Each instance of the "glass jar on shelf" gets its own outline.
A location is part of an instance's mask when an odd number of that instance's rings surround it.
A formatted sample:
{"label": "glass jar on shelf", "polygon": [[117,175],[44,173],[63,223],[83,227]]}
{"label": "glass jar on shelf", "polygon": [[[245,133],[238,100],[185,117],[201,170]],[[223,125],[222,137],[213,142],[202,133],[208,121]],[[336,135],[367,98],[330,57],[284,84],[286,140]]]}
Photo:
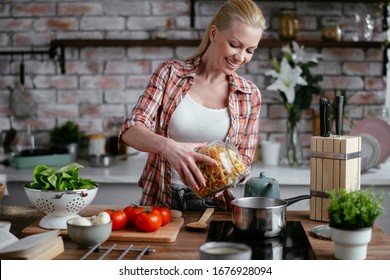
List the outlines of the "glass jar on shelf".
{"label": "glass jar on shelf", "polygon": [[298,36],[298,20],[296,16],[296,10],[294,9],[280,9],[279,24],[278,29],[279,39],[282,40],[296,40]]}
{"label": "glass jar on shelf", "polygon": [[325,21],[324,21],[322,30],[321,31],[321,39],[325,41],[341,41],[342,35],[342,31],[338,21],[336,20],[327,20]]}

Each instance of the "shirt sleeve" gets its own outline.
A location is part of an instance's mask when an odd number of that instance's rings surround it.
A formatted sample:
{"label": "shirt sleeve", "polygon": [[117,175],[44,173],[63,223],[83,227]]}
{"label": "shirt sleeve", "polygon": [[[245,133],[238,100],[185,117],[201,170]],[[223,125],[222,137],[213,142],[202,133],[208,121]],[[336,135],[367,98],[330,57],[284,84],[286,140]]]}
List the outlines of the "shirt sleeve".
{"label": "shirt sleeve", "polygon": [[246,171],[249,171],[252,163],[257,146],[258,142],[259,127],[260,119],[261,97],[259,89],[255,87],[250,99],[249,104],[244,105],[248,108],[250,108],[247,114],[246,113],[247,120],[246,124],[240,127],[241,141],[239,144],[238,149],[241,155],[245,165]]}
{"label": "shirt sleeve", "polygon": [[136,104],[133,108],[129,116],[125,118],[119,133],[119,138],[122,142],[121,137],[126,130],[135,125],[141,125],[149,129],[151,129],[154,125],[155,118],[162,101],[164,92],[168,79],[170,71],[170,66],[166,63],[162,63],[154,72],[151,77],[147,86],[142,94],[139,98]]}

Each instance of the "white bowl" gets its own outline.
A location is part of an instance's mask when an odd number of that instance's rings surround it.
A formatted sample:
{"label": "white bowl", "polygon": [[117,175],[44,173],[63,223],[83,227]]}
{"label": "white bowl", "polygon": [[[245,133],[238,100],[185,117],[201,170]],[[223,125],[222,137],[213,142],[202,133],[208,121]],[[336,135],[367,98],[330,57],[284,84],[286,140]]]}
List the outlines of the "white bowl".
{"label": "white bowl", "polygon": [[73,220],[76,218],[72,218],[67,221],[67,225],[68,235],[71,240],[83,246],[91,246],[104,242],[109,238],[112,231],[112,222],[105,224],[96,224],[89,226],[81,225],[77,225],[73,224]]}
{"label": "white bowl", "polygon": [[250,260],[252,256],[252,249],[247,245],[242,243],[228,242],[206,242],[199,247],[200,255],[200,259],[205,260]]}
{"label": "white bowl", "polygon": [[46,229],[67,229],[66,221],[71,218],[75,217],[79,217],[78,213],[90,204],[91,204],[97,193],[99,187],[88,189],[84,189],[64,191],[51,191],[32,189],[24,186],[29,201],[36,207],[47,215],[40,220],[39,226]]}

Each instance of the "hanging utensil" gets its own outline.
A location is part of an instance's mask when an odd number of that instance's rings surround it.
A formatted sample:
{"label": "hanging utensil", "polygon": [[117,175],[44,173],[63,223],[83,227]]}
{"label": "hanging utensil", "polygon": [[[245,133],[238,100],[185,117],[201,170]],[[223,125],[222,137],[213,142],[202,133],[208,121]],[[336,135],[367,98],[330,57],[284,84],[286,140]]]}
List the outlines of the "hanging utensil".
{"label": "hanging utensil", "polygon": [[25,69],[24,60],[22,56],[22,60],[20,64],[20,72],[19,70],[20,76],[20,83],[22,87],[24,87],[25,81]]}
{"label": "hanging utensil", "polygon": [[10,99],[10,110],[13,116],[18,119],[25,119],[36,116],[38,106],[36,101],[34,97],[31,92],[26,91],[24,87],[25,79],[25,69],[24,60],[22,56],[22,60],[20,64],[19,70],[19,85],[17,85],[15,89],[9,88],[11,90]]}

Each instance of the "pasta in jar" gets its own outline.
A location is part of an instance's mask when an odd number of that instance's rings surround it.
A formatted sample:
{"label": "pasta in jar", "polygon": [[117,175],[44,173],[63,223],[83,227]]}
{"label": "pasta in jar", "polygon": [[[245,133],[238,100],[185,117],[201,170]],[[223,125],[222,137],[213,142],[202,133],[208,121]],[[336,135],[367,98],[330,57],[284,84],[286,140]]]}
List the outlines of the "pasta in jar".
{"label": "pasta in jar", "polygon": [[218,166],[214,166],[199,162],[198,166],[206,181],[206,186],[194,191],[199,198],[203,198],[208,197],[214,194],[237,184],[244,175],[245,168],[241,157],[234,145],[229,142],[216,141],[206,146],[199,149],[198,152],[208,156],[216,160],[219,164]]}

